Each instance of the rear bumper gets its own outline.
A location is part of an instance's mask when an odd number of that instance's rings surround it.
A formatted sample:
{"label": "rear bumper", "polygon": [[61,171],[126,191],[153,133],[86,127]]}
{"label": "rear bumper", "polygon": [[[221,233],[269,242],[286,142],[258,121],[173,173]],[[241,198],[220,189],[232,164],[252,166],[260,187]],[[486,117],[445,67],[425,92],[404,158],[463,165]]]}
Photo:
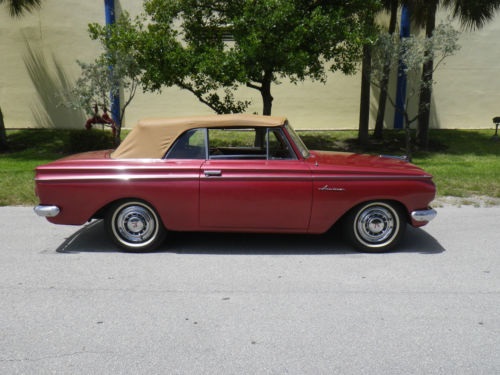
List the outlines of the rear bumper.
{"label": "rear bumper", "polygon": [[420,223],[426,223],[430,221],[435,218],[437,214],[436,210],[430,208],[426,210],[418,210],[411,212],[411,216],[414,221]]}
{"label": "rear bumper", "polygon": [[60,211],[59,207],[52,205],[39,205],[35,207],[34,206],[34,210],[37,215],[43,217],[53,217],[57,216],[60,212]]}

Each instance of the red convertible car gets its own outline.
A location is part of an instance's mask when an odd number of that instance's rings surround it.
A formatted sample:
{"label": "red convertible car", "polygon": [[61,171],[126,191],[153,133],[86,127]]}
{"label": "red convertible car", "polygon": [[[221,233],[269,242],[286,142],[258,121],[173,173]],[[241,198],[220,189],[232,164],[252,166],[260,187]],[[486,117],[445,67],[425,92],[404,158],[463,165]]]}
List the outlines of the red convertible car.
{"label": "red convertible car", "polygon": [[436,194],[431,175],[404,160],[389,157],[308,150],[285,118],[253,115],[221,115],[167,119],[150,119],[139,122],[117,149],[73,155],[36,168],[36,192],[40,202],[34,212],[57,224],[81,225],[92,219],[104,219],[106,228],[114,242],[125,251],[151,251],[164,241],[168,231],[219,231],[285,233],[324,233],[337,223],[357,250],[379,253],[394,248],[403,236],[407,223],[419,228],[433,219],[437,212],[428,206]]}

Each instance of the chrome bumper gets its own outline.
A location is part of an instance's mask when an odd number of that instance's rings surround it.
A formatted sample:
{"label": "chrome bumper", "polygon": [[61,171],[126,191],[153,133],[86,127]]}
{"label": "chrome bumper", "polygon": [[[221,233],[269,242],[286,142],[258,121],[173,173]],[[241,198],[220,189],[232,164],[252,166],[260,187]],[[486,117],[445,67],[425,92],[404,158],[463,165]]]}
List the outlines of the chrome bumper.
{"label": "chrome bumper", "polygon": [[59,207],[51,205],[39,205],[35,207],[34,206],[34,210],[37,215],[43,217],[53,217],[57,216],[60,212],[60,211]]}
{"label": "chrome bumper", "polygon": [[412,219],[418,222],[428,222],[435,218],[437,214],[436,210],[432,209],[428,209],[426,210],[421,210],[413,211],[411,214]]}

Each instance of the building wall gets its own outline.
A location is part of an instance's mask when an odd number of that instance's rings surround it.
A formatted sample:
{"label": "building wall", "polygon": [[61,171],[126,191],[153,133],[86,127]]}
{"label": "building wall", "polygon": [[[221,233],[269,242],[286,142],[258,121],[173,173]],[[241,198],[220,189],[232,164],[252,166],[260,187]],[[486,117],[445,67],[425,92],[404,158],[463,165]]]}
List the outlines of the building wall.
{"label": "building wall", "polygon": [[[5,6],[0,6],[0,103],[7,128],[52,126],[82,128],[86,115],[61,106],[58,93],[77,79],[80,69],[75,60],[89,62],[101,52],[99,44],[88,37],[87,26],[90,22],[104,23],[104,0],[45,0],[40,10],[19,19],[10,18]],[[435,75],[437,83],[434,89],[431,126],[441,128],[492,128],[491,117],[500,115],[500,96],[498,88],[500,81],[500,18],[498,16],[481,31],[465,32],[461,35],[461,50],[454,56],[450,57]],[[360,86],[360,75],[348,76],[337,73],[329,75],[327,85],[308,81],[295,85],[285,82],[273,87],[273,114],[286,115],[297,129],[356,129],[358,125]],[[166,88],[161,94],[139,93],[127,111],[125,122],[127,127],[133,126],[138,119],[146,117],[208,114],[212,112],[189,93],[175,88]],[[261,113],[261,100],[257,91],[243,87],[237,98],[253,100],[249,112]],[[142,2],[135,0],[120,0],[119,6],[132,14],[141,12]],[[373,93],[371,126],[373,126],[377,100]],[[392,126],[393,111],[388,107],[386,119],[388,126]]]}

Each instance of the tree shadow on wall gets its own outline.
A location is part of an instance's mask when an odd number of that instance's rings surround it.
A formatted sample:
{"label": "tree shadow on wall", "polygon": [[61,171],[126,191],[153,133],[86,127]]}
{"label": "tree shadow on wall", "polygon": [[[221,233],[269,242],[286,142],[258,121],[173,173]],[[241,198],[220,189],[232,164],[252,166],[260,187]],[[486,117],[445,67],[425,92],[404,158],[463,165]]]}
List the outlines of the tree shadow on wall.
{"label": "tree shadow on wall", "polygon": [[68,77],[63,66],[59,63],[54,55],[52,55],[52,63],[48,62],[44,52],[41,48],[33,47],[25,37],[26,52],[23,57],[24,63],[35,88],[39,99],[31,108],[34,119],[38,127],[53,128],[83,128],[86,120],[84,113],[80,110],[75,110],[67,107],[62,104],[63,98],[69,94],[74,83]]}

